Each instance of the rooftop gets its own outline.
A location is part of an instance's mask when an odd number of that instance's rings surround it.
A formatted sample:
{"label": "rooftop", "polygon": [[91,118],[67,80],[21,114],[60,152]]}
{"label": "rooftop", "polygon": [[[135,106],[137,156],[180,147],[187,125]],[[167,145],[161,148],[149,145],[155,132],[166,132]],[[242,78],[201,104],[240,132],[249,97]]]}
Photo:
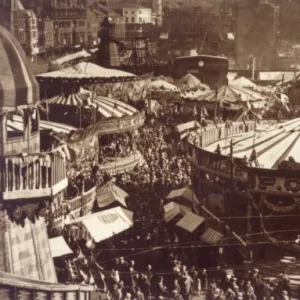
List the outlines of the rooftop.
{"label": "rooftop", "polygon": [[130,3],[116,2],[118,3],[113,3],[109,4],[109,8],[110,7],[114,9],[146,9],[151,10],[151,8],[148,8],[134,3]]}

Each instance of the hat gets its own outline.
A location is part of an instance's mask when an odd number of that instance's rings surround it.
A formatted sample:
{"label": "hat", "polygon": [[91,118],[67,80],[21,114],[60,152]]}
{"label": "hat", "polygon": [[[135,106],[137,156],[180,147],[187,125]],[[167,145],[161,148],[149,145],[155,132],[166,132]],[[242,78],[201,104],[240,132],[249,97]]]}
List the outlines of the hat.
{"label": "hat", "polygon": [[254,273],[258,273],[260,271],[258,269],[254,269]]}

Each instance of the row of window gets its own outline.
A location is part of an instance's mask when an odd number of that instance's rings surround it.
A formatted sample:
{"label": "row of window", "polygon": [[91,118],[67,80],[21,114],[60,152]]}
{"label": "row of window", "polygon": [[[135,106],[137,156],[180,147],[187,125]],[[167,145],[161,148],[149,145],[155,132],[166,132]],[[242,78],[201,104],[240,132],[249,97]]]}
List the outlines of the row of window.
{"label": "row of window", "polygon": [[[125,14],[129,14],[129,11],[125,10],[124,12]],[[135,11],[131,11],[131,14],[135,14]],[[139,14],[142,14],[142,11],[139,11]]]}
{"label": "row of window", "polygon": [[147,21],[141,17],[137,18],[133,17],[131,18],[125,17],[125,23],[130,23],[128,22],[135,23],[146,23]]}

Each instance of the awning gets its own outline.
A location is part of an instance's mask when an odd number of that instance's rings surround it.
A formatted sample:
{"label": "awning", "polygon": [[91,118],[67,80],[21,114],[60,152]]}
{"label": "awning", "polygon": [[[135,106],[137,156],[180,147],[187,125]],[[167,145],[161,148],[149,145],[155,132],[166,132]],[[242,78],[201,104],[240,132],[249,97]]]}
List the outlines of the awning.
{"label": "awning", "polygon": [[192,202],[195,196],[193,192],[189,187],[186,187],[184,188],[171,191],[167,197],[165,198],[170,199],[172,199],[180,197],[182,197]]}
{"label": "awning", "polygon": [[81,95],[82,94],[77,93],[75,94],[71,94],[67,96],[63,95],[61,95],[55,96],[49,99],[47,99],[47,102],[50,104],[57,104],[69,106],[79,106],[83,105],[83,99]]}
{"label": "awning", "polygon": [[203,235],[199,238],[204,242],[208,244],[213,245],[214,245],[218,244],[221,240],[223,236],[220,232],[216,231],[215,230],[211,228],[207,228]]}
{"label": "awning", "polygon": [[187,231],[191,233],[195,231],[205,220],[204,218],[200,216],[193,213],[187,213],[176,225]]}
{"label": "awning", "polygon": [[183,215],[183,216],[190,212],[191,212],[191,208],[186,207],[173,202],[171,202],[164,206],[164,220],[168,223],[178,215]]}
{"label": "awning", "polygon": [[50,250],[51,252],[52,258],[59,257],[70,254],[74,253],[73,252],[69,247],[65,240],[62,236],[60,236],[53,238],[49,239]]}
{"label": "awning", "polygon": [[196,121],[192,121],[182,124],[176,126],[177,131],[180,133],[180,138],[183,139],[187,136],[190,131],[193,131],[198,129],[201,128],[200,124]]}
{"label": "awning", "polygon": [[123,190],[116,185],[111,181],[108,181],[106,184],[101,187],[100,186],[97,190],[97,202],[99,207],[105,207],[117,201],[121,204],[126,207],[126,199],[129,195]]}
{"label": "awning", "polygon": [[86,228],[90,235],[96,243],[100,242],[107,239],[132,227],[133,223],[125,209],[119,207],[114,208],[97,213],[85,216],[72,221],[72,224],[78,223],[82,223]]}

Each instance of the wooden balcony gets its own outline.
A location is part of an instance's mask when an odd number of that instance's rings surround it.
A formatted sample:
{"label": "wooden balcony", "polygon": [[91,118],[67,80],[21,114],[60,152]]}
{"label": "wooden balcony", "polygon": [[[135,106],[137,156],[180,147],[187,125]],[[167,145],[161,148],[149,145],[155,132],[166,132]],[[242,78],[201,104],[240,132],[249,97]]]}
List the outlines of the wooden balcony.
{"label": "wooden balcony", "polygon": [[50,152],[43,152],[34,154],[14,155],[0,157],[0,190],[3,200],[25,199],[32,198],[50,197],[56,194],[65,188],[68,183],[66,176],[66,172],[65,159],[62,154],[57,149]]}
{"label": "wooden balcony", "polygon": [[3,300],[17,299],[32,300],[44,300],[65,299],[74,300],[81,299],[88,300],[92,299],[92,293],[95,289],[91,286],[77,285],[66,285],[55,283],[50,283],[42,281],[33,280],[23,277],[18,276],[3,272],[0,272],[0,299]]}

